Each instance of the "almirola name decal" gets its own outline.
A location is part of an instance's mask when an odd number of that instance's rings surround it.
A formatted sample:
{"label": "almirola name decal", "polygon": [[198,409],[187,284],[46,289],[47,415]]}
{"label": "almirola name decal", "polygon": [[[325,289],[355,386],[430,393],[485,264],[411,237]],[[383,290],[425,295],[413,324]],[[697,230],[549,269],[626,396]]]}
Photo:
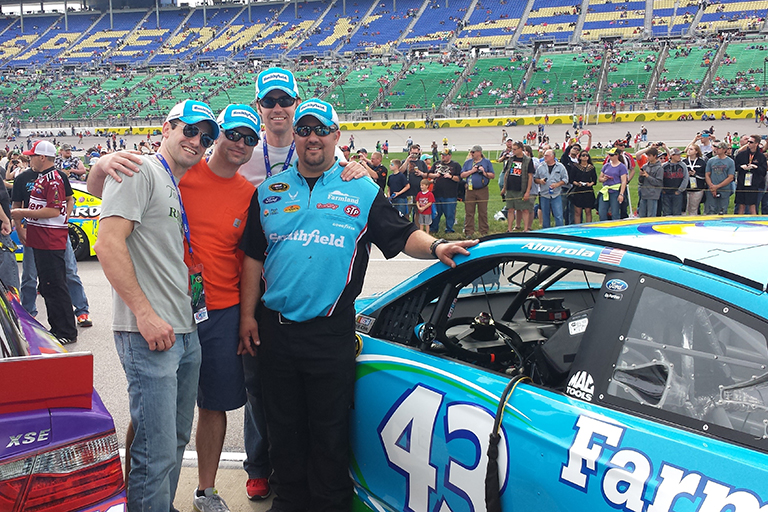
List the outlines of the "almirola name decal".
{"label": "almirola name decal", "polygon": [[524,245],[522,248],[538,252],[544,252],[552,254],[560,254],[570,256],[578,256],[586,258],[590,258],[595,256],[596,252],[594,251],[583,248],[566,247],[559,245],[551,245],[535,242],[531,242]]}

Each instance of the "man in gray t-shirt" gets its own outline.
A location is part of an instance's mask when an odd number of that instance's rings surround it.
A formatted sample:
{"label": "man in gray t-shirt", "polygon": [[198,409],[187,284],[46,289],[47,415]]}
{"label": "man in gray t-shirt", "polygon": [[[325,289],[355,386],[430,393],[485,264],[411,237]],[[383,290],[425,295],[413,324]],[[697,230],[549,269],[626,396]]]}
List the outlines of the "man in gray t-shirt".
{"label": "man in gray t-shirt", "polygon": [[158,154],[142,156],[141,172],[118,183],[110,177],[104,184],[99,238],[95,246],[105,274],[114,289],[113,328],[116,347],[128,381],[131,421],[135,436],[130,446],[130,471],[128,475],[128,510],[171,511],[178,482],[184,449],[190,437],[198,384],[201,353],[189,292],[191,275],[195,269],[188,269],[184,262],[185,253],[181,203],[176,184],[191,166],[197,164],[219,134],[219,128],[211,109],[204,103],[187,100],[172,109],[162,127],[163,142]]}

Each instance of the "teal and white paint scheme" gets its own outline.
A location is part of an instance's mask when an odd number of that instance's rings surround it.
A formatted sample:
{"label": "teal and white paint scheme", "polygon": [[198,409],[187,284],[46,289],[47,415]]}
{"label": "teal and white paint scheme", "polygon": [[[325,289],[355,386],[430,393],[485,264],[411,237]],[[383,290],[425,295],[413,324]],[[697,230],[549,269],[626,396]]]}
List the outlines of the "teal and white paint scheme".
{"label": "teal and white paint scheme", "polygon": [[[490,237],[459,259],[456,270],[437,263],[383,294],[358,302],[359,352],[353,425],[351,474],[356,484],[356,510],[431,512],[626,510],[636,512],[768,512],[768,217],[720,217],[690,217],[631,220],[564,227],[539,232]],[[489,440],[498,422],[498,445]],[[496,446],[498,454],[489,460],[489,444]]]}

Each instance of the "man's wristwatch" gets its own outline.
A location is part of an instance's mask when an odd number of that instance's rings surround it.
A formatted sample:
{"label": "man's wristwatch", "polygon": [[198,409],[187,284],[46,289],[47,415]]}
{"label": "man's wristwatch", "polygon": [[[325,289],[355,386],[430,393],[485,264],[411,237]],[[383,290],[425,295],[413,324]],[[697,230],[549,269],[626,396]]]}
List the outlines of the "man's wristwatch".
{"label": "man's wristwatch", "polygon": [[437,258],[436,251],[437,247],[440,245],[449,242],[445,239],[441,238],[442,239],[438,239],[434,240],[430,246],[430,251],[433,257]]}

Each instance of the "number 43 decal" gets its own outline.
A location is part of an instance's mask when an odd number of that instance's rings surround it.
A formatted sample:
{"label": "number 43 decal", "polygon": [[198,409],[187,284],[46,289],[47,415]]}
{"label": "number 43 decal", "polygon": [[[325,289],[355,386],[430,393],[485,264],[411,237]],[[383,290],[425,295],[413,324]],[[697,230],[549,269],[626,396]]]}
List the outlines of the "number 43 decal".
{"label": "number 43 decal", "polygon": [[[489,411],[475,404],[463,402],[453,402],[446,405],[441,429],[437,432],[435,427],[440,416],[444,395],[420,384],[402,395],[386,415],[378,429],[379,437],[389,464],[393,469],[405,477],[406,483],[405,510],[416,512],[447,512],[451,511],[446,498],[455,494],[470,503],[471,511],[485,511],[485,480],[489,435],[492,429],[494,418]],[[501,489],[506,484],[508,455],[507,443],[502,428],[498,461]],[[430,509],[429,504],[430,491],[437,493],[438,472],[445,475],[441,480],[445,483],[445,489],[441,489],[441,506]]]}

